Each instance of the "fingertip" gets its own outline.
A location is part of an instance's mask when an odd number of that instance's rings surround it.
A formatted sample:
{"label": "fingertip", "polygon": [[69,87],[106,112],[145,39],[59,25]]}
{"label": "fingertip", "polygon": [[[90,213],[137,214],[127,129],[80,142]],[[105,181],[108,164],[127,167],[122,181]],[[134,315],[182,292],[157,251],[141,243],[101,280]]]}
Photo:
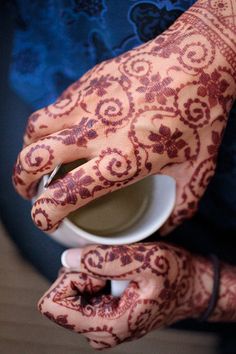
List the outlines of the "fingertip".
{"label": "fingertip", "polygon": [[67,256],[66,256],[68,252],[68,250],[67,250],[63,252],[61,256],[61,263],[65,268],[69,268],[69,266],[66,259]]}
{"label": "fingertip", "polygon": [[81,256],[82,250],[78,248],[74,249],[71,249],[64,251],[61,257],[61,264],[67,268],[75,268],[78,270],[80,270],[81,266]]}

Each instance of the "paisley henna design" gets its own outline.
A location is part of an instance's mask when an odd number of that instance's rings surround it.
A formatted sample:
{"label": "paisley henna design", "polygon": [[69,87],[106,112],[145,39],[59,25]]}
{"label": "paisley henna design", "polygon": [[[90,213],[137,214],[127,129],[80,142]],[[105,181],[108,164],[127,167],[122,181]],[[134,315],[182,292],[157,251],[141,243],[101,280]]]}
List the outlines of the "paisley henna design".
{"label": "paisley henna design", "polygon": [[[61,162],[68,162],[70,156],[87,159],[89,165],[84,165],[84,175],[87,179],[86,185],[81,184],[80,178],[73,176],[73,171],[52,187],[51,194],[42,195],[42,200],[53,199],[60,208],[60,212],[51,211],[49,205],[43,204],[44,211],[49,217],[53,226],[70,212],[72,207],[77,208],[102,195],[116,190],[152,174],[166,174],[175,178],[177,186],[176,205],[170,218],[160,232],[164,235],[196,212],[199,202],[215,172],[218,151],[229,113],[236,96],[236,6],[233,0],[199,0],[177,20],[169,29],[156,38],[117,57],[98,64],[80,79],[68,88],[54,104],[38,111],[30,117],[26,132],[25,142],[28,146],[21,153],[14,171],[14,185],[21,195],[31,198],[36,190],[37,181],[52,168],[58,159],[57,142],[61,142],[63,146],[60,154]],[[34,205],[32,215],[36,215]]]}
{"label": "paisley henna design", "polygon": [[[198,318],[206,309],[211,296],[213,281],[212,263],[204,258],[190,254],[185,250],[162,243],[142,243],[125,246],[89,246],[82,250],[80,268],[81,272],[68,270],[62,273],[46,294],[39,300],[39,310],[53,321],[86,337],[94,348],[102,349],[114,346],[126,341],[142,337],[150,331],[169,325],[181,319],[192,317]],[[210,319],[211,321],[222,320],[236,321],[236,303],[235,268],[222,263],[220,292],[218,302]],[[120,298],[102,294],[102,283],[96,284],[107,279],[121,279],[131,280],[129,285]],[[86,290],[89,283],[89,291]]]}

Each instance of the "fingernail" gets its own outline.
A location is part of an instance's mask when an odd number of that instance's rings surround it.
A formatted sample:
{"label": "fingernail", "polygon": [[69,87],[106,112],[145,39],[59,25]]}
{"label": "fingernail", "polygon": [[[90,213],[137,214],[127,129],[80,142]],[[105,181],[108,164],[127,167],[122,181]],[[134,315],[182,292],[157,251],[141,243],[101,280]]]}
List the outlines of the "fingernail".
{"label": "fingernail", "polygon": [[82,250],[77,248],[75,249],[70,249],[63,252],[61,256],[61,262],[64,267],[69,268],[75,268],[80,269],[81,251]]}

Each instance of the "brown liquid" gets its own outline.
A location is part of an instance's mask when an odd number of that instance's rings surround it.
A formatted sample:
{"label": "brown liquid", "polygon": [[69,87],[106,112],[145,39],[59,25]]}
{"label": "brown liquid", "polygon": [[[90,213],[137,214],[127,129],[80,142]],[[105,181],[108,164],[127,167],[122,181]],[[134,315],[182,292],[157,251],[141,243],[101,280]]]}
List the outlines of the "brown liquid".
{"label": "brown liquid", "polygon": [[[143,180],[131,185],[114,192],[110,193],[99,198],[82,207],[68,215],[68,219],[81,228],[90,233],[101,236],[111,236],[128,228],[138,220],[143,214],[147,208],[151,192],[152,186],[149,178],[142,179]],[[62,166],[56,177],[57,178],[61,176],[85,162],[81,160],[73,163]]]}
{"label": "brown liquid", "polygon": [[149,202],[150,190],[150,181],[147,179],[146,179],[101,197],[91,202],[87,205],[70,214],[68,217],[74,224],[90,233],[101,236],[111,236],[128,228],[138,220],[145,211]]}

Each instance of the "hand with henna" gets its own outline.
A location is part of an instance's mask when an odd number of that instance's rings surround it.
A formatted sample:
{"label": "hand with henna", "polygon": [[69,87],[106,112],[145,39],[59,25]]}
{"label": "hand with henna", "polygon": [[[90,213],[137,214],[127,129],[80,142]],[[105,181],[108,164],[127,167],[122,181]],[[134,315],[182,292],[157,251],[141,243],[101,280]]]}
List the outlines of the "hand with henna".
{"label": "hand with henna", "polygon": [[[93,348],[102,349],[113,347],[123,342],[140,338],[150,331],[169,325],[179,320],[191,317],[198,318],[206,311],[210,300],[213,286],[213,268],[211,262],[201,257],[194,256],[182,249],[163,243],[141,243],[125,246],[89,246],[83,249],[73,249],[65,252],[65,261],[70,268],[63,268],[58,278],[47,292],[40,300],[38,306],[40,311],[51,320],[66,328],[82,334],[86,337]],[[219,296],[216,307],[210,318],[211,321],[236,321],[236,268],[222,264]],[[129,285],[120,298],[101,293],[107,279],[130,280]]]}
{"label": "hand with henna", "polygon": [[176,205],[170,218],[163,228],[161,233],[166,234],[185,219],[191,217],[197,209],[198,203],[215,171],[217,156],[229,112],[235,99],[236,91],[236,28],[235,24],[236,6],[234,0],[199,0],[166,31],[156,38],[120,56],[97,65],[74,84],[53,104],[38,111],[30,116],[24,138],[24,148],[19,154],[13,176],[15,188],[23,197],[32,198],[36,191],[37,184],[43,175],[50,173],[58,163],[66,163],[84,158],[88,161],[53,183],[37,200],[32,209],[32,217],[38,228],[50,233],[58,226],[59,222],[71,212],[99,197],[154,174],[165,174],[174,177],[177,183],[177,192]]}

